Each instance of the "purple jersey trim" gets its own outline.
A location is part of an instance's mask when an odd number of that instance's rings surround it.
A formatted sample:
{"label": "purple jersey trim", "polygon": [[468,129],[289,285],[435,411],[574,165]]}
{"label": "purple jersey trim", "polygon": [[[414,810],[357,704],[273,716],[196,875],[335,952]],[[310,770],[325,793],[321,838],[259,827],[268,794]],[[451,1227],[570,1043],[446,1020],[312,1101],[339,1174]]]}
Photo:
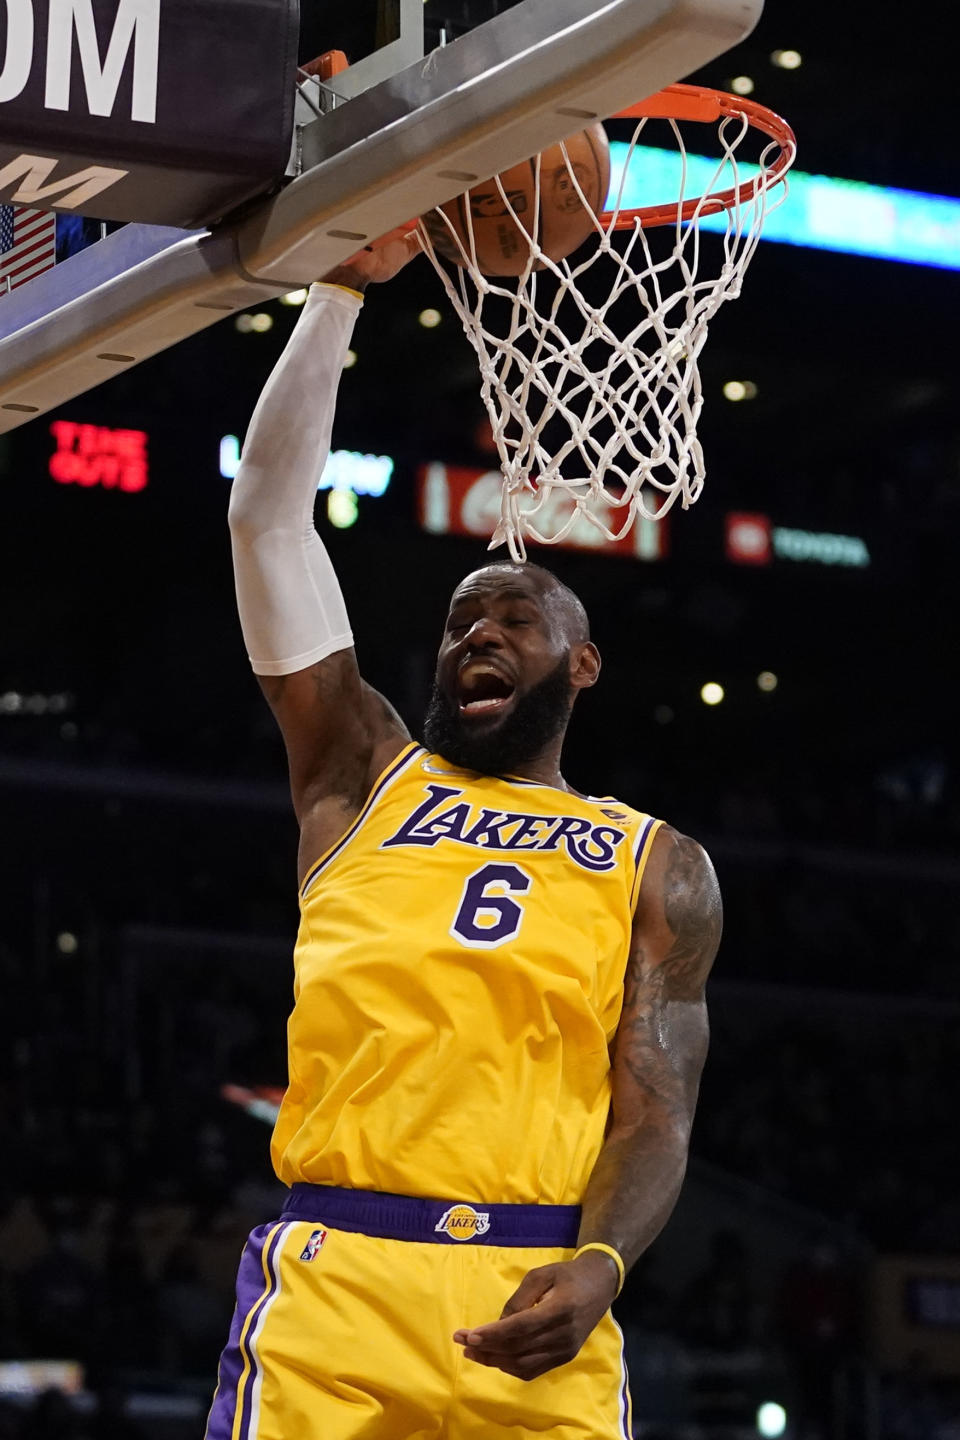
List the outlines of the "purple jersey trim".
{"label": "purple jersey trim", "polygon": [[621,1367],[623,1381],[619,1397],[621,1432],[625,1440],[633,1440],[632,1431],[632,1406],[626,1357],[624,1337],[619,1325],[615,1320],[613,1322],[620,1339]]}
{"label": "purple jersey trim", "polygon": [[640,829],[634,849],[635,864],[639,865],[651,828],[656,822],[652,817],[648,817],[645,823]]}
{"label": "purple jersey trim", "polygon": [[634,876],[630,896],[631,914],[635,915],[639,900],[642,876],[642,872],[645,867],[647,855],[654,833],[660,829],[663,822],[652,817],[648,817],[639,830],[633,851],[634,859]]}
{"label": "purple jersey trim", "polygon": [[[579,1206],[487,1204],[478,1200],[434,1200],[387,1193],[298,1183],[293,1185],[281,1218],[285,1221],[307,1221],[338,1230],[381,1238],[443,1244],[573,1248],[577,1242],[581,1214]],[[486,1227],[483,1232],[459,1239],[441,1227],[447,1214],[464,1205],[475,1212]]]}

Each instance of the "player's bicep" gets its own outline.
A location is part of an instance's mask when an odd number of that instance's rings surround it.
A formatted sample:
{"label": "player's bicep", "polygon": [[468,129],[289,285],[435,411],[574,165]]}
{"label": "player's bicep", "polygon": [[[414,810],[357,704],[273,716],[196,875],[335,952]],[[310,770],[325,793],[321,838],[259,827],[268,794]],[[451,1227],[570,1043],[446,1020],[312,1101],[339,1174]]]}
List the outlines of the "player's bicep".
{"label": "player's bicep", "polygon": [[708,856],[697,843],[665,826],[657,835],[643,882],[625,977],[623,1007],[612,1054],[613,1107],[614,1125],[629,1128],[650,1122],[690,1129],[710,1037],[704,986],[718,949],[722,924],[722,908],[715,874]]}
{"label": "player's bicep", "polygon": [[403,722],[390,705],[361,679],[353,647],[339,651],[300,671],[281,676],[258,676],[261,687],[281,730],[287,753],[294,805],[299,819],[313,804],[331,795],[360,799],[389,756],[381,760],[385,747],[399,749],[409,738]]}

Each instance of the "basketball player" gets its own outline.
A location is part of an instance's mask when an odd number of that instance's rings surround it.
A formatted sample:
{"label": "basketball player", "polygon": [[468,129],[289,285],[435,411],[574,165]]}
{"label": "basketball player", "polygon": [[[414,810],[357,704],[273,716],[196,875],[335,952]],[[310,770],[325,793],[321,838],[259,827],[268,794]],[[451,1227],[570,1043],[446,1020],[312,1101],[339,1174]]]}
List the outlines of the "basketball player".
{"label": "basketball player", "polygon": [[[273,1164],[291,1191],[282,1215],[253,1232],[241,1259],[235,1316],[208,1425],[207,1440],[478,1440],[500,1434],[605,1440],[631,1435],[621,1336],[609,1312],[627,1270],[661,1230],[679,1195],[707,1037],[704,985],[720,939],[721,906],[713,868],[698,844],[614,799],[576,793],[559,770],[563,737],[578,693],[596,683],[601,665],[580,600],[543,568],[499,562],[470,573],[452,594],[421,746],[389,703],[362,680],[335,572],[312,523],[317,484],[328,451],[340,372],[367,283],[388,278],[415,253],[415,240],[397,239],[361,255],[317,286],[257,406],[232,494],[230,516],[240,616],[251,661],[284,735],[300,832],[300,922],[287,1089],[272,1141]],[[384,589],[383,631],[403,645],[402,594]]]}

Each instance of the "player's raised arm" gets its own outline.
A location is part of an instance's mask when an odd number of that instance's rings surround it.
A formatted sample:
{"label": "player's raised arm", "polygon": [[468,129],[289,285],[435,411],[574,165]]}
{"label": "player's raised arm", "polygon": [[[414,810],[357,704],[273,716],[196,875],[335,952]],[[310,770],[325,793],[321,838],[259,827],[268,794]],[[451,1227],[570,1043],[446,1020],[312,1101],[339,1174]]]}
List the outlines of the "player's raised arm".
{"label": "player's raised arm", "polygon": [[288,755],[294,804],[302,827],[316,807],[332,797],[340,803],[333,827],[342,826],[345,811],[359,807],[373,778],[409,738],[397,714],[360,679],[346,607],[330,558],[315,528],[313,514],[318,483],[328,456],[340,376],[367,282],[390,278],[415,252],[415,241],[405,238],[360,255],[313,288],[291,338],[267,382],[251,421],[230,502],[229,515],[239,613],[251,663],[281,728]]}

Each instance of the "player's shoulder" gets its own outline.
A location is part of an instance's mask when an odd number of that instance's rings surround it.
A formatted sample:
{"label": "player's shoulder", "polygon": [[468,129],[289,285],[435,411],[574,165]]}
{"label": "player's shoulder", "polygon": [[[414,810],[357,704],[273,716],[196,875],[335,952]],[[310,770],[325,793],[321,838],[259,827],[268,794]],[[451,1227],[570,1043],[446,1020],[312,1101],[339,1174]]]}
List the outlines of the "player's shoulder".
{"label": "player's shoulder", "polygon": [[683,832],[665,820],[659,820],[655,845],[665,859],[672,858],[675,863],[681,860],[690,864],[702,863],[711,864],[708,852],[704,845],[693,837]]}
{"label": "player's shoulder", "polygon": [[692,917],[700,916],[705,920],[719,912],[721,907],[719,884],[712,860],[703,844],[666,822],[660,822],[651,845],[642,894],[646,911],[660,911],[672,929]]}

